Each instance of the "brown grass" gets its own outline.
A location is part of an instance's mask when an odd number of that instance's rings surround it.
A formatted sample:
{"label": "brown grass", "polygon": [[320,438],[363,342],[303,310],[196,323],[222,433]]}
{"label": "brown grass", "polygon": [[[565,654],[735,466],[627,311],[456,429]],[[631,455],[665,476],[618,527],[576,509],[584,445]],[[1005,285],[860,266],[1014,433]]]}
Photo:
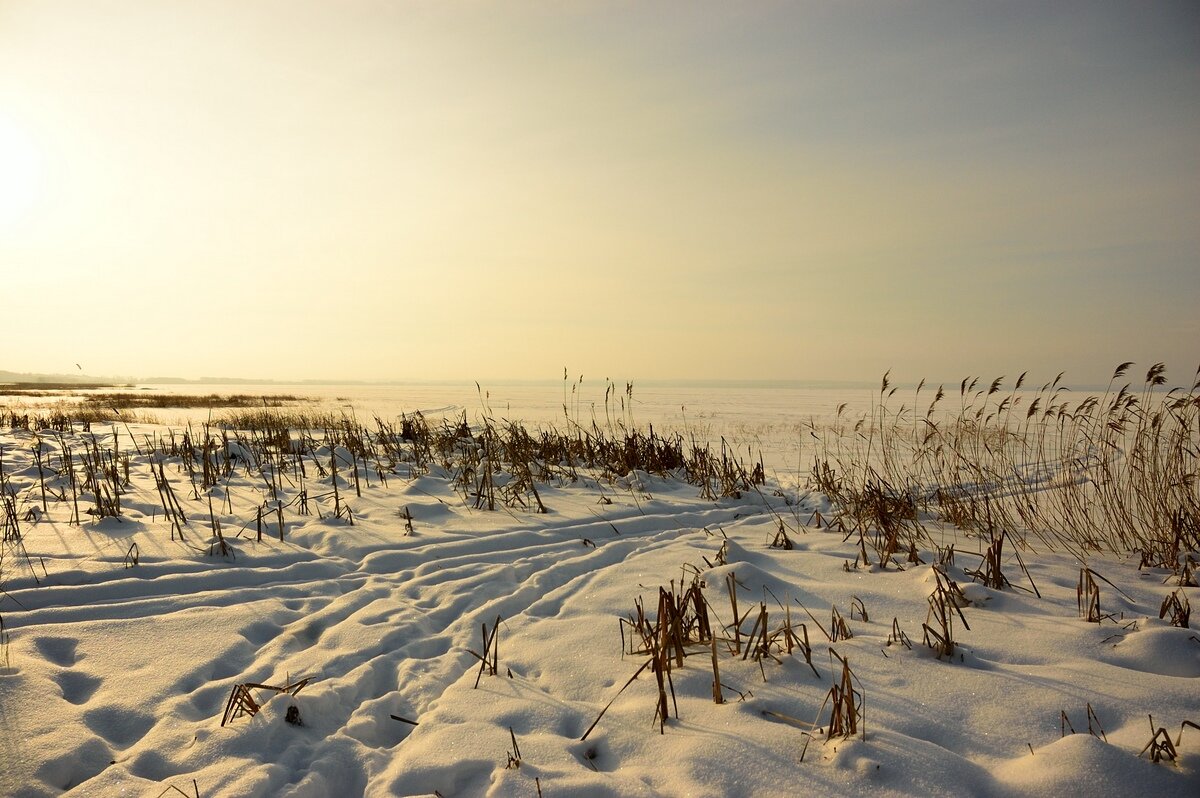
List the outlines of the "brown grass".
{"label": "brown grass", "polygon": [[921,414],[923,381],[909,399],[894,409],[896,390],[885,377],[871,413],[854,422],[839,414],[831,424],[809,427],[817,442],[810,483],[828,495],[838,514],[851,529],[865,526],[877,532],[882,564],[899,543],[921,536],[917,512],[927,512],[961,528],[985,534],[988,528],[1003,529],[1019,548],[1035,544],[1072,551],[1082,559],[1091,551],[1141,552],[1147,564],[1179,572],[1181,553],[1200,548],[1200,369],[1189,386],[1166,390],[1166,371],[1161,362],[1149,367],[1140,390],[1120,382],[1132,364],[1124,363],[1115,370],[1107,391],[1079,399],[1061,384],[1062,374],[1036,391],[1022,391],[1023,374],[1006,394],[1001,377],[981,385],[977,377],[961,381],[957,406],[947,409],[942,386]]}

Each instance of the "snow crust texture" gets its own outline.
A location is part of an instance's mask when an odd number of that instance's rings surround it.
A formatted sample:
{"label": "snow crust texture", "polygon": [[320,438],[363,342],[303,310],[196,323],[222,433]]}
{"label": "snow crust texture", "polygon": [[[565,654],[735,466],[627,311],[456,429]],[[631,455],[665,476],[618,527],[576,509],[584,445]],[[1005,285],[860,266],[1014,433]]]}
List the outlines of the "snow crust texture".
{"label": "snow crust texture", "polygon": [[[1023,553],[1037,590],[987,588],[967,576],[983,544],[932,522],[916,563],[854,565],[859,542],[817,524],[813,511],[830,512],[825,497],[775,485],[712,501],[682,480],[634,472],[612,480],[588,475],[538,485],[545,515],[526,508],[477,509],[444,469],[379,471],[347,456],[337,480],[350,517],[335,518],[330,474],[309,473],[310,513],[288,508],[281,542],[272,513],[259,540],[256,512],[267,492],[246,451],[232,473],[209,491],[196,493],[176,460],[162,463],[189,521],[173,536],[147,457],[132,451],[121,516],[70,524],[69,486],[54,482],[43,514],[33,446],[52,459],[81,436],[1,432],[3,469],[21,522],[19,538],[4,542],[0,602],[7,645],[0,657],[0,795],[16,798],[179,794],[204,796],[711,796],[874,795],[883,796],[1200,795],[1200,731],[1181,724],[1200,721],[1200,633],[1158,618],[1160,603],[1176,586],[1132,560],[1097,558],[1087,564],[1100,575],[1102,623],[1080,619],[1076,589],[1081,563],[1064,553]],[[639,599],[653,616],[661,586],[678,592],[698,583],[710,609],[725,703],[713,703],[712,646],[695,646],[671,675],[671,710],[659,733],[656,680],[649,669],[621,690],[648,657],[624,652],[619,618],[630,618]],[[940,658],[922,642],[941,544],[959,552],[941,571],[967,598],[954,655]],[[736,582],[743,646],[763,606],[772,626],[805,624],[813,662],[778,648],[760,660],[734,652],[729,578]],[[826,698],[841,676],[844,658],[861,693],[861,729],[852,737],[827,739],[831,710]],[[231,693],[240,684],[292,685],[309,680],[295,696],[251,689],[259,710],[220,725]],[[1142,750],[1160,726],[1178,743],[1176,760],[1153,763]],[[478,653],[498,617],[497,674],[480,674]],[[828,640],[835,606],[853,636]],[[794,547],[770,547],[782,522]],[[133,439],[165,434],[161,428],[133,426]],[[1014,564],[1008,578],[1018,587],[1030,584]],[[360,468],[360,497],[347,471]],[[219,520],[226,552],[212,534]]]}

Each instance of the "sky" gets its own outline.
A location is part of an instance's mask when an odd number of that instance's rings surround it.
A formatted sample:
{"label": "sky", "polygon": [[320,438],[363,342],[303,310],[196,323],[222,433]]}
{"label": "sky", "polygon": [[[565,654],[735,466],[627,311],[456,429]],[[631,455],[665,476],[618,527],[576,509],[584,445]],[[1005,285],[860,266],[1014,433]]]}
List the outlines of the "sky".
{"label": "sky", "polygon": [[557,379],[567,370],[597,379],[873,379],[888,369],[901,380],[1065,371],[1080,382],[1103,382],[1120,361],[1163,362],[1181,383],[1200,365],[1200,3],[1100,2],[495,3],[0,0],[0,369],[30,372],[310,379]]}

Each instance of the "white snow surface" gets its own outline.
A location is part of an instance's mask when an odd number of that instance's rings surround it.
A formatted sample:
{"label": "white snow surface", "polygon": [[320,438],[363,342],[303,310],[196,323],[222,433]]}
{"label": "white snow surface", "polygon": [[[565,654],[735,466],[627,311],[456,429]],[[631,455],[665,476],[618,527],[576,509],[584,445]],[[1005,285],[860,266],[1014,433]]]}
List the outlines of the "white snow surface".
{"label": "white snow surface", "polygon": [[[711,502],[685,481],[636,473],[611,482],[587,476],[538,486],[548,511],[476,509],[438,468],[417,476],[401,465],[383,482],[373,468],[362,468],[361,498],[339,470],[341,497],[353,511],[353,524],[332,517],[329,477],[309,473],[311,514],[288,510],[282,543],[272,513],[258,542],[253,509],[264,500],[264,479],[245,461],[210,493],[231,553],[214,548],[207,495],[194,496],[186,473],[168,458],[165,471],[189,519],[174,541],[146,459],[133,453],[122,517],[69,525],[70,503],[50,496],[48,513],[22,523],[22,540],[3,545],[0,608],[9,645],[0,658],[0,795],[23,798],[50,796],[493,796],[1090,795],[1200,796],[1200,730],[1183,728],[1176,761],[1153,763],[1140,752],[1160,725],[1176,741],[1184,720],[1200,723],[1200,633],[1158,619],[1159,604],[1175,587],[1165,571],[1138,569],[1136,559],[1096,557],[1087,564],[1122,591],[1100,581],[1102,610],[1113,616],[1097,625],[1080,619],[1075,591],[1081,563],[1066,554],[1027,550],[1023,555],[1041,596],[1017,588],[994,590],[972,582],[963,569],[977,564],[981,543],[930,521],[932,537],[960,552],[947,571],[970,598],[955,657],[940,660],[921,643],[937,555],[932,544],[918,552],[925,564],[854,568],[858,541],[816,526],[813,510],[830,511],[825,497],[778,485]],[[807,626],[817,677],[798,651],[757,662],[718,646],[725,704],[713,703],[711,653],[704,645],[672,674],[676,706],[660,734],[654,677],[648,669],[617,695],[647,657],[623,653],[619,619],[629,617],[639,596],[653,614],[660,588],[701,582],[717,625],[731,631],[726,575],[735,575],[746,637],[762,601],[774,625],[786,615]],[[0,432],[4,470],[22,516],[41,505],[31,432]],[[831,708],[824,701],[841,672],[829,649],[848,660],[865,706],[865,733],[826,740]],[[220,725],[227,700],[238,683],[286,684],[309,681],[294,697],[253,691],[262,711]],[[499,617],[498,674],[478,676],[482,631]],[[836,605],[854,636],[831,643],[803,607],[827,630]],[[783,521],[795,546],[789,550],[768,546]],[[894,619],[914,646],[888,645]],[[55,456],[60,439],[46,434],[42,444]],[[1026,588],[1029,583],[1012,562],[1011,581]],[[515,735],[521,764],[507,768]],[[726,539],[726,564],[710,567]],[[611,706],[585,740],[580,740],[611,699]],[[164,431],[135,425],[135,438]],[[293,705],[303,725],[286,722]],[[1064,712],[1076,733],[1062,734]],[[124,562],[135,543],[139,563]]]}

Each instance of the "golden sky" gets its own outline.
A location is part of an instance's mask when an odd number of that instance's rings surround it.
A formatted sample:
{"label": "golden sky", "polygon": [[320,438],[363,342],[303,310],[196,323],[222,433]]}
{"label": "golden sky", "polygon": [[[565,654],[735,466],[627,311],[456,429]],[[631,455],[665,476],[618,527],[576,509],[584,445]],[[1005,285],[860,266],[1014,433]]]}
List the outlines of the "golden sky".
{"label": "golden sky", "polygon": [[887,369],[909,379],[1066,370],[1081,381],[1104,380],[1117,362],[1165,360],[1180,380],[1200,363],[1200,7],[1193,3],[714,3],[98,2],[0,2],[0,300],[4,306],[1,369],[89,374],[394,379],[558,378],[562,371],[619,378],[873,379]]}

